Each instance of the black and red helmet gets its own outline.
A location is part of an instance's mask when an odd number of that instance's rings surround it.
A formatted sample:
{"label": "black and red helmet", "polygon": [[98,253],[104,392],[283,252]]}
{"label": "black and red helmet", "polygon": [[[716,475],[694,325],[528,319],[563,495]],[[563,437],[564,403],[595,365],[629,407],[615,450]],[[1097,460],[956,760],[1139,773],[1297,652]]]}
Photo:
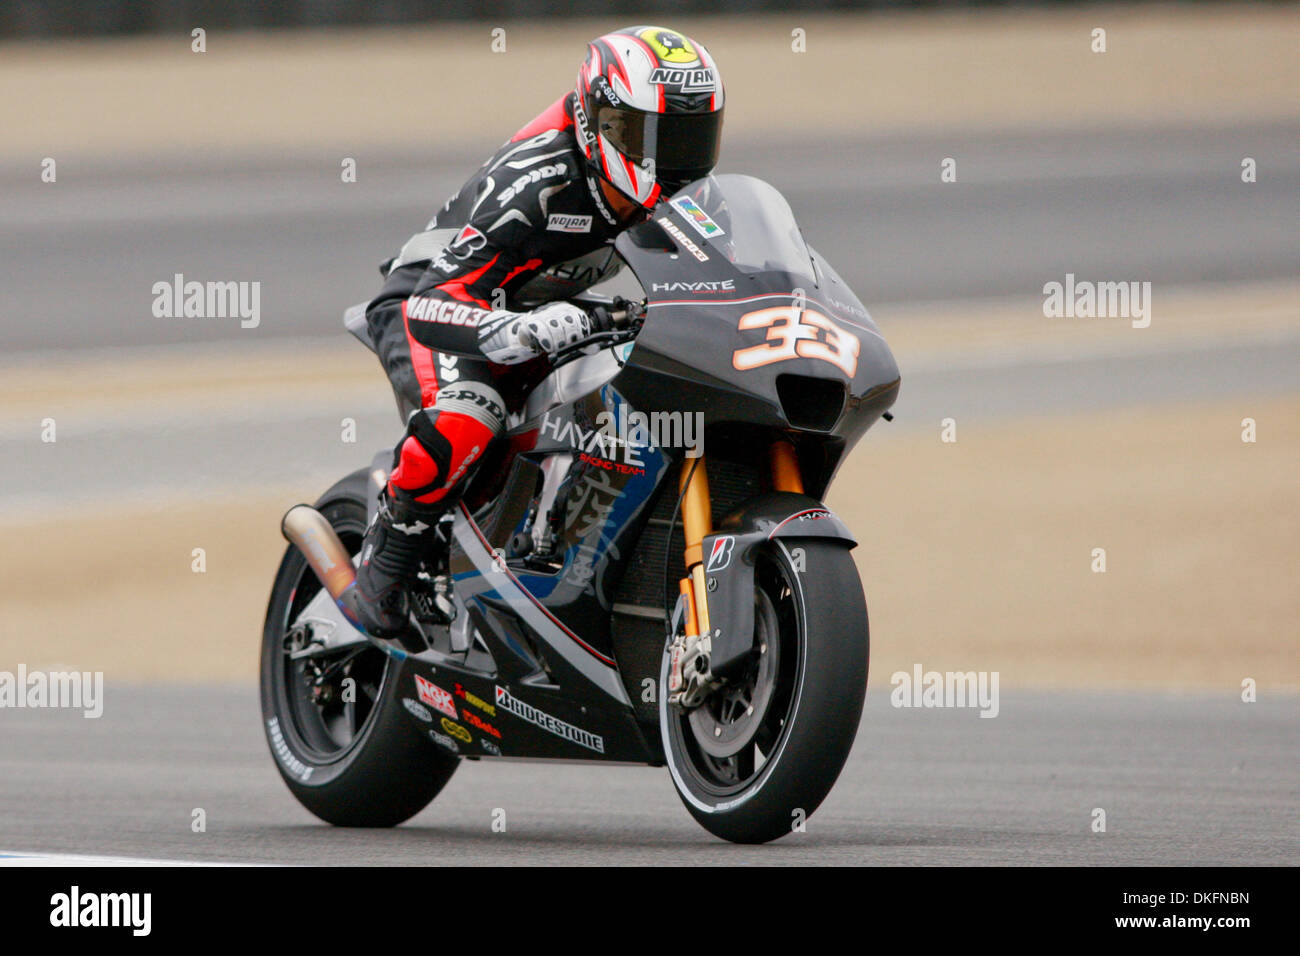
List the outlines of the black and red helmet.
{"label": "black and red helmet", "polygon": [[578,73],[575,121],[580,145],[596,172],[624,195],[648,209],[680,187],[711,172],[717,162],[723,116],[724,88],[714,60],[703,46],[680,33],[660,27],[637,26],[606,34],[590,42],[587,58]]}

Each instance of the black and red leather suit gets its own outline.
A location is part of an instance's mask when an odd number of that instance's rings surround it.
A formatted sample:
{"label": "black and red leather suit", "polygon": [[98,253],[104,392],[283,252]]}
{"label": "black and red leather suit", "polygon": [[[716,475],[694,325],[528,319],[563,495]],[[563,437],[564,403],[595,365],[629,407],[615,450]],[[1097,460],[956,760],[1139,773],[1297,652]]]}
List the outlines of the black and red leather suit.
{"label": "black and red leather suit", "polygon": [[370,334],[393,386],[419,411],[413,414],[395,453],[388,491],[418,509],[442,510],[456,499],[473,467],[504,428],[506,409],[516,407],[537,368],[536,352],[503,347],[504,335],[525,311],[572,296],[618,271],[612,240],[634,220],[621,221],[605,199],[574,136],[573,94],[567,95],[523,128],[499,149],[387,266],[386,282],[366,311]]}

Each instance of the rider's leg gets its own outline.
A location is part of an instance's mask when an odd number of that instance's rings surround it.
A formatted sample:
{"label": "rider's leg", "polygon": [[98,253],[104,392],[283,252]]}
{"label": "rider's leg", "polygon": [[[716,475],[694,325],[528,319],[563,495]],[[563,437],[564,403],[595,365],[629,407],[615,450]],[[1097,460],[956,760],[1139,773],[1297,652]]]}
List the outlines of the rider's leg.
{"label": "rider's leg", "polygon": [[378,514],[368,529],[363,544],[357,578],[360,617],[368,633],[388,637],[407,628],[409,609],[406,587],[418,570],[418,563],[438,518],[457,502],[477,464],[504,427],[505,401],[489,381],[465,377],[476,370],[487,376],[486,363],[460,360],[457,380],[437,388],[430,406],[411,414],[405,435],[395,449],[393,470],[381,497]]}

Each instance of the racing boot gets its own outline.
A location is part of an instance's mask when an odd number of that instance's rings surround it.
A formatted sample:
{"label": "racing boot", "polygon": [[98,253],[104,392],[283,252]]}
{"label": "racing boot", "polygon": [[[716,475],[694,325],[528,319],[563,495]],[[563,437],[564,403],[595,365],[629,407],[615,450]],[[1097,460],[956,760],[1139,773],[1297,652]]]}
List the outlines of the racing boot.
{"label": "racing boot", "polygon": [[385,640],[414,637],[414,631],[410,619],[410,600],[407,588],[416,576],[422,555],[432,542],[438,520],[445,509],[419,506],[399,489],[386,488],[380,495],[378,512],[368,528],[362,545],[360,563],[356,576],[357,592],[356,613],[368,635]]}

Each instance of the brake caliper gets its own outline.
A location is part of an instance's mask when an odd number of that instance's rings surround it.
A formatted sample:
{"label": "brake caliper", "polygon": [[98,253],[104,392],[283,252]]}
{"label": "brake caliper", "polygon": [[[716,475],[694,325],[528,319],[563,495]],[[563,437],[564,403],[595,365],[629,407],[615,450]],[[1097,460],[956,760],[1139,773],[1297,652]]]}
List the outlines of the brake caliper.
{"label": "brake caliper", "polygon": [[698,707],[719,684],[714,678],[710,666],[712,637],[712,633],[703,635],[678,634],[673,640],[669,648],[670,657],[668,699],[669,704],[681,710],[690,710]]}

